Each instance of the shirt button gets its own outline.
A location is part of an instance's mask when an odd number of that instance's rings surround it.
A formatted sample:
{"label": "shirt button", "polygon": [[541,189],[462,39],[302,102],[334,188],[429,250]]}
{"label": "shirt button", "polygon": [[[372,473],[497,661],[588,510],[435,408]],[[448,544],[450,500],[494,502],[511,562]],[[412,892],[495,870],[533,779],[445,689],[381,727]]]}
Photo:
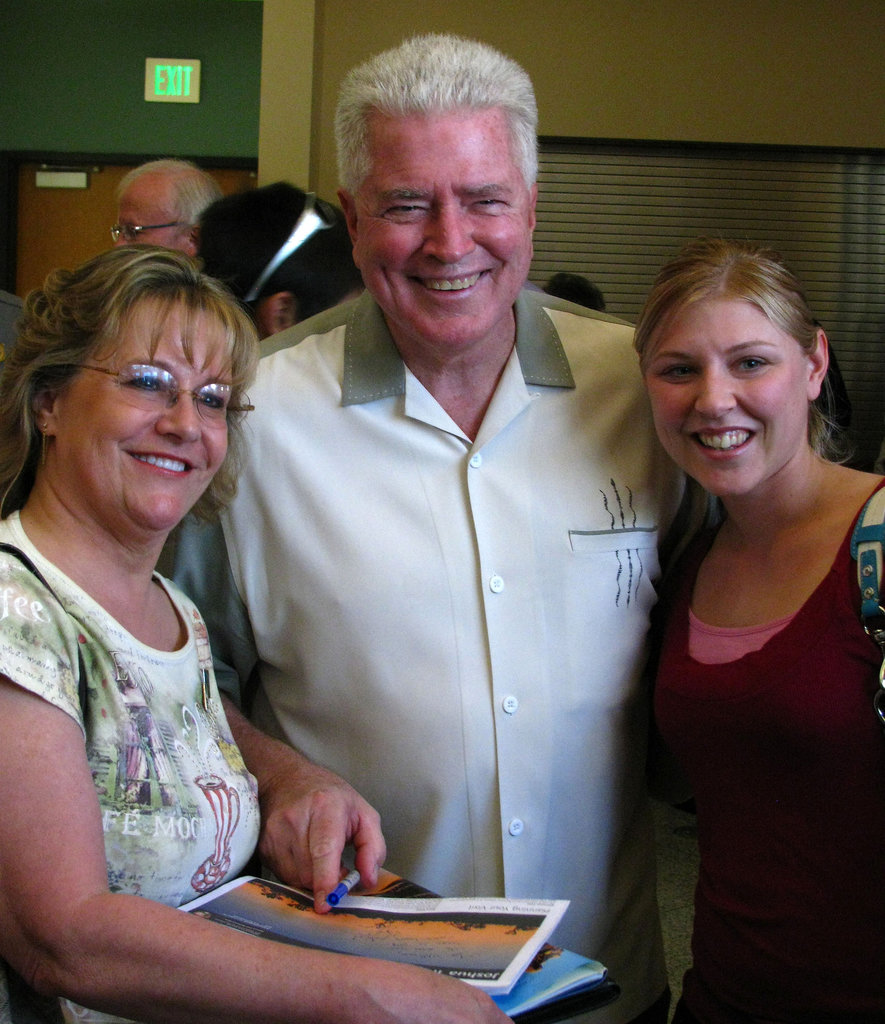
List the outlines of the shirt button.
{"label": "shirt button", "polygon": [[502,703],[502,708],[508,715],[512,715],[518,710],[519,704],[518,698],[512,695],[508,695],[503,698]]}
{"label": "shirt button", "polygon": [[470,458],[469,463],[470,467],[475,468],[480,468],[483,462],[483,457],[481,453],[476,453]]}
{"label": "shirt button", "polygon": [[510,835],[516,837],[521,835],[524,830],[524,822],[519,818],[512,818],[508,825],[508,830]]}
{"label": "shirt button", "polygon": [[499,593],[503,591],[504,587],[504,583],[503,578],[496,574],[490,577],[489,582],[489,588],[494,593]]}

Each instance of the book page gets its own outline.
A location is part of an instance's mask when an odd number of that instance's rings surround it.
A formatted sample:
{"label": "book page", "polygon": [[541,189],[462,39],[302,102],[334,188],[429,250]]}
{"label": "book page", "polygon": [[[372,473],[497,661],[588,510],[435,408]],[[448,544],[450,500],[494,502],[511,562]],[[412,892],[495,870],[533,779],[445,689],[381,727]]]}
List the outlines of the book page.
{"label": "book page", "polygon": [[315,914],[312,895],[274,882],[252,877],[233,881],[181,908],[237,929],[274,940],[324,950],[409,963],[455,977],[495,994],[510,991],[539,948],[547,941],[567,908],[568,901],[494,898],[417,898],[365,896],[352,892],[326,914]]}

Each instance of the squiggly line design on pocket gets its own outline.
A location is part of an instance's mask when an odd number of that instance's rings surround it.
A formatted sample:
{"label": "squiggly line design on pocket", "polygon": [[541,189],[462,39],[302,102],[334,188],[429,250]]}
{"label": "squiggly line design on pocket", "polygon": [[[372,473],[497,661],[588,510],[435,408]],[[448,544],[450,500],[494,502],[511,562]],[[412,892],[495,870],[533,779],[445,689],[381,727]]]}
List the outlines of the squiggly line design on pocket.
{"label": "squiggly line design on pocket", "polygon": [[[644,573],[644,569],[639,548],[626,548],[616,550],[615,554],[618,567],[616,577],[616,606],[620,606],[622,597],[625,597],[625,603],[629,605],[637,592]],[[610,518],[612,533],[636,531],[636,512],[633,506],[633,492],[629,487],[625,487],[626,501],[614,479],[611,480],[613,510],[608,494],[604,490],[600,490],[604,507]],[[627,575],[625,595],[623,576],[626,570]]]}

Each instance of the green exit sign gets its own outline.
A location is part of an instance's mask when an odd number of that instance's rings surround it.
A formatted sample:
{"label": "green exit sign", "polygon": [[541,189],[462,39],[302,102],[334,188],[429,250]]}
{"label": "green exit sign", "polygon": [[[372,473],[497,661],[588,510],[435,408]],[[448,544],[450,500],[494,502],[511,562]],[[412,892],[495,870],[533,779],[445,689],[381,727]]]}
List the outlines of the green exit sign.
{"label": "green exit sign", "polygon": [[162,58],[147,58],[145,65],[145,100],[153,102],[198,103],[200,98],[200,60],[193,60]]}

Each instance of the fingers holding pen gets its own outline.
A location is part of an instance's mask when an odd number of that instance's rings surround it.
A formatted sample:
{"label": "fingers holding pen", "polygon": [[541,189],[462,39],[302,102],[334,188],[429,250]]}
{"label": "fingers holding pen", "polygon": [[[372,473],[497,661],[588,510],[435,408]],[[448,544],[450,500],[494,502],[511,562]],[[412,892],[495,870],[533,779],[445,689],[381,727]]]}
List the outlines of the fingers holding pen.
{"label": "fingers holding pen", "polygon": [[372,888],[377,882],[378,870],[386,855],[386,849],[377,812],[348,787],[346,791],[336,791],[331,798],[319,802],[311,822],[310,838],[311,870],[316,910],[321,913],[329,910],[327,896],[335,891],[342,879],[342,855],[346,844],[352,844],[355,849],[355,872],[348,876],[351,889],[360,880],[363,887]]}
{"label": "fingers holding pen", "polygon": [[289,747],[262,737],[259,750],[264,753],[263,768],[259,775],[259,796],[262,813],[262,827],[259,850],[263,862],[280,880],[295,887],[312,889],[316,895],[316,909],[321,912],[328,911],[325,896],[335,888],[344,873],[341,866],[344,848],[351,843],[355,850],[355,865],[367,887],[376,885],[379,868],[387,854],[378,813],[350,786],[336,774],[312,762]]}

